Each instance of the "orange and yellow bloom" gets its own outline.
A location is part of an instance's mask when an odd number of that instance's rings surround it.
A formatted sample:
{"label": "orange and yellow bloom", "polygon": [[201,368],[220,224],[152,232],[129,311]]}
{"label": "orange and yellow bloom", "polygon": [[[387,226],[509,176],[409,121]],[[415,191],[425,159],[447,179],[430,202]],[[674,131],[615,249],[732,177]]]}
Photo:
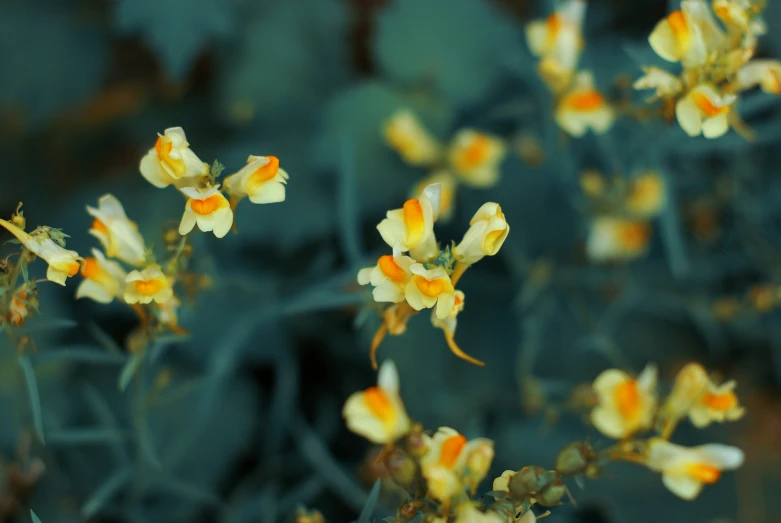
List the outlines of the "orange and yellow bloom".
{"label": "orange and yellow bloom", "polygon": [[606,133],[612,126],[615,119],[615,112],[600,92],[595,88],[592,75],[586,71],[576,77],[572,86],[559,100],[555,112],[555,119],[560,128],[570,135],[576,137],[583,136],[589,129],[598,134]]}
{"label": "orange and yellow bloom", "polygon": [[461,129],[453,139],[448,154],[450,165],[453,171],[465,184],[477,187],[491,187],[497,183],[500,173],[499,167],[506,153],[506,147],[503,141],[497,137],[472,129]]}
{"label": "orange and yellow bloom", "polygon": [[182,235],[188,234],[197,223],[200,230],[206,232],[213,232],[217,238],[222,238],[228,233],[233,223],[233,211],[227,199],[219,190],[219,185],[203,189],[184,187],[180,189],[188,198],[178,232]]}
{"label": "orange and yellow bloom", "polygon": [[607,436],[616,439],[621,439],[648,428],[653,424],[657,403],[656,394],[657,372],[655,366],[648,365],[638,377],[634,378],[621,370],[611,369],[602,372],[593,383],[593,388],[598,400],[598,405],[591,411],[591,421],[598,430]]}
{"label": "orange and yellow bloom", "polygon": [[48,263],[47,279],[64,286],[67,278],[74,276],[78,273],[81,267],[82,258],[74,251],[66,249],[49,237],[46,232],[34,232],[32,236],[12,223],[5,220],[0,219],[0,225],[10,232],[32,253]]}
{"label": "orange and yellow bloom", "polygon": [[487,202],[481,206],[470,221],[470,227],[465,234],[461,242],[454,248],[453,253],[456,260],[467,265],[472,265],[486,256],[493,256],[497,254],[507,237],[510,229],[508,224],[499,204],[491,202]]}
{"label": "orange and yellow bloom", "polygon": [[376,266],[360,270],[358,274],[358,282],[362,285],[370,284],[374,287],[373,294],[375,301],[383,302],[399,303],[405,301],[405,288],[412,275],[410,267],[417,262],[408,256],[403,255],[396,251],[393,255],[384,255],[379,258]]}
{"label": "orange and yellow bloom", "polygon": [[126,302],[131,305],[136,303],[147,304],[153,302],[160,304],[165,303],[173,297],[173,291],[170,281],[158,265],[150,265],[141,271],[135,270],[128,274],[123,295]]}
{"label": "orange and yellow bloom", "polygon": [[225,190],[230,196],[234,206],[243,198],[248,197],[251,202],[257,204],[276,203],[284,201],[286,197],[286,184],[289,177],[286,171],[280,167],[279,159],[274,156],[249,156],[246,165],[236,173],[225,178],[224,182]]}
{"label": "orange and yellow bloom", "polygon": [[451,314],[456,300],[455,290],[447,273],[442,266],[427,270],[421,263],[415,263],[410,268],[412,276],[405,287],[405,297],[408,304],[414,309],[418,311],[436,306],[436,315],[438,319],[443,320]]}
{"label": "orange and yellow bloom", "polygon": [[637,258],[645,254],[648,248],[651,236],[651,226],[645,221],[628,219],[610,216],[602,216],[596,218],[592,221],[586,245],[586,251],[589,259],[597,263],[611,261],[625,261]]}
{"label": "orange and yellow bloom", "polygon": [[694,425],[700,428],[705,427],[714,422],[734,421],[741,418],[746,410],[740,404],[734,390],[737,382],[731,381],[718,385],[713,382],[704,368],[696,363],[689,363],[682,368],[676,377],[674,387],[663,408],[664,414],[674,419],[687,416]]}
{"label": "orange and yellow bloom", "polygon": [[141,160],[140,167],[141,175],[155,187],[162,188],[172,184],[177,185],[187,184],[190,179],[201,177],[208,173],[209,166],[200,160],[190,148],[182,127],[167,128],[163,135],[159,135],[154,147]]}
{"label": "orange and yellow bloom", "polygon": [[690,136],[697,136],[701,134],[706,138],[716,138],[725,134],[729,129],[729,116],[732,105],[736,100],[736,96],[731,94],[721,95],[712,85],[702,84],[693,89],[677,102],[675,111],[678,122],[682,129]]}
{"label": "orange and yellow bloom", "polygon": [[414,113],[406,108],[395,112],[383,127],[383,134],[388,145],[398,152],[406,163],[415,166],[426,166],[437,162],[442,153],[442,146],[425,128]]}
{"label": "orange and yellow bloom", "polygon": [[437,247],[433,227],[439,213],[441,192],[438,184],[427,186],[420,198],[413,198],[406,201],[401,209],[388,211],[386,217],[377,227],[383,239],[389,246],[402,252],[410,251],[410,256],[419,261],[426,261],[436,255]]}
{"label": "orange and yellow bloom", "polygon": [[143,265],[145,261],[145,249],[144,240],[139,232],[136,223],[128,219],[123,207],[117,198],[110,194],[99,197],[97,208],[87,206],[87,212],[94,217],[89,233],[98,239],[105,250],[108,257],[117,258],[133,266]]}
{"label": "orange and yellow bloom", "polygon": [[77,299],[84,297],[90,298],[100,303],[109,303],[116,298],[123,298],[127,275],[119,263],[108,259],[98,249],[92,249],[93,257],[85,259],[81,272],[84,279],[77,288],[76,295]]}

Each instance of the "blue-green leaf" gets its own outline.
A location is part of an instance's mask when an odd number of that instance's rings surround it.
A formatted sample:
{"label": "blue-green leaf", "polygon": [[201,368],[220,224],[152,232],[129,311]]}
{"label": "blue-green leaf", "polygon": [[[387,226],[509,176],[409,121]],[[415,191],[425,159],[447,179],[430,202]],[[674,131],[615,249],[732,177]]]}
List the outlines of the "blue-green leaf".
{"label": "blue-green leaf", "polygon": [[31,518],[33,522],[34,523],[42,523],[40,519],[35,513],[33,510],[30,510]]}
{"label": "blue-green leaf", "polygon": [[361,512],[356,522],[357,523],[371,523],[371,517],[376,507],[381,485],[381,480],[377,479]]}
{"label": "blue-green leaf", "polygon": [[45,443],[39,393],[36,377],[29,356],[25,355],[18,356],[18,361],[22,369],[27,387],[31,410],[35,429],[41,443]]}
{"label": "blue-green leaf", "polygon": [[82,507],[81,513],[85,518],[89,518],[99,512],[129,480],[131,476],[131,469],[128,467],[123,467],[110,476],[103,485],[90,495]]}
{"label": "blue-green leaf", "polygon": [[120,374],[118,382],[119,391],[124,391],[127,387],[131,380],[136,374],[145,357],[145,351],[140,351],[132,355],[125,365]]}

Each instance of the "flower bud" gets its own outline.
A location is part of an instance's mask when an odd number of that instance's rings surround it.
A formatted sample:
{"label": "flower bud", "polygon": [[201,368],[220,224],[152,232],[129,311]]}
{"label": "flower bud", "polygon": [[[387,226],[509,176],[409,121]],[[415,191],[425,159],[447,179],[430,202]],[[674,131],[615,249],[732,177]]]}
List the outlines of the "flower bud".
{"label": "flower bud", "polygon": [[509,232],[509,227],[500,206],[496,203],[488,202],[483,205],[476,213],[470,222],[470,227],[459,244],[453,250],[455,258],[466,265],[472,265],[486,256],[496,255],[503,244]]}
{"label": "flower bud", "polygon": [[515,496],[522,497],[540,490],[556,476],[554,472],[552,476],[545,468],[538,466],[525,467],[510,478],[508,485],[510,493]]}
{"label": "flower bud", "polygon": [[593,448],[587,442],[574,442],[563,448],[558,454],[555,461],[555,470],[564,476],[568,476],[583,473],[590,462],[594,459],[596,455]]}
{"label": "flower bud", "polygon": [[567,492],[567,488],[561,480],[557,480],[542,488],[542,489],[539,493],[535,495],[535,499],[540,506],[547,507],[555,506],[560,504],[562,499]]}

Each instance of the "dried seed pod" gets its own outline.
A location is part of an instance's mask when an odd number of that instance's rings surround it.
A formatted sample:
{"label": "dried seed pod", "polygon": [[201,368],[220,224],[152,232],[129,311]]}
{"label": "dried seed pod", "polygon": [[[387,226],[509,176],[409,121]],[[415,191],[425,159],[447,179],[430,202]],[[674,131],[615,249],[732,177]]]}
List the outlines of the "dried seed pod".
{"label": "dried seed pod", "polygon": [[539,466],[529,466],[523,468],[510,478],[508,485],[510,494],[517,497],[522,497],[540,490],[548,483],[555,479],[555,471],[552,476],[551,473],[544,468]]}
{"label": "dried seed pod", "polygon": [[596,456],[594,449],[587,442],[574,442],[563,448],[557,455],[554,468],[558,472],[564,476],[568,476],[583,473],[588,465]]}
{"label": "dried seed pod", "polygon": [[535,495],[535,498],[538,504],[544,507],[552,507],[560,504],[562,499],[567,493],[567,488],[561,480],[557,480],[544,486],[540,492]]}

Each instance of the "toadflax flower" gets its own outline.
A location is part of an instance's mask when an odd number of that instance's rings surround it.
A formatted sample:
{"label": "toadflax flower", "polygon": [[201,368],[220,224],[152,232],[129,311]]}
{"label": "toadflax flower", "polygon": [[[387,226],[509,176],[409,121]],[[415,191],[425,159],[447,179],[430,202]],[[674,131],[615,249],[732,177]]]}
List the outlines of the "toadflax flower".
{"label": "toadflax flower", "polygon": [[145,261],[145,249],[144,240],[139,231],[136,223],[128,219],[122,205],[117,198],[110,194],[106,194],[98,199],[98,209],[87,205],[86,210],[94,219],[89,233],[100,241],[108,257],[117,258],[133,266],[143,265]]}
{"label": "toadflax flower", "polygon": [[[464,502],[457,507],[456,512],[456,517],[454,523],[506,523],[509,519],[496,511],[489,511],[483,512],[477,509],[472,502]],[[519,523],[536,523],[532,513],[532,520],[525,516],[515,521]],[[529,510],[526,514],[531,514]]]}
{"label": "toadflax flower", "polygon": [[409,432],[411,423],[399,394],[399,378],[397,370],[392,361],[384,361],[381,366],[378,375],[378,385],[353,394],[348,398],[343,408],[342,413],[346,421],[348,429],[374,443],[381,444],[387,444],[392,443]]}
{"label": "toadflax flower", "polygon": [[230,196],[233,209],[242,198],[249,197],[250,202],[258,204],[275,203],[285,201],[286,191],[285,185],[289,177],[286,171],[280,168],[279,158],[272,156],[254,156],[250,155],[245,166],[236,173],[225,178],[224,183],[225,189]]}
{"label": "toadflax flower", "polygon": [[662,408],[665,415],[675,419],[688,415],[692,423],[697,427],[702,428],[715,421],[720,422],[737,420],[743,416],[745,409],[739,405],[738,399],[733,390],[736,385],[735,381],[730,381],[718,386],[712,381],[703,367],[696,363],[689,363],[682,368],[676,377],[673,389]]}
{"label": "toadflax flower", "polygon": [[222,238],[228,233],[233,223],[233,212],[229,202],[219,190],[219,185],[202,189],[191,187],[184,187],[180,189],[188,198],[178,232],[182,235],[188,234],[197,223],[199,230],[206,232],[213,232],[217,238]]}
{"label": "toadflax flower", "polygon": [[34,232],[32,236],[12,223],[5,220],[0,219],[0,224],[10,232],[31,252],[48,263],[47,279],[64,286],[67,278],[76,275],[79,271],[82,259],[77,252],[66,249],[56,242],[45,232]]}
{"label": "toadflax flower", "polygon": [[462,129],[454,137],[448,152],[449,161],[454,173],[466,184],[476,187],[490,187],[496,184],[500,174],[499,167],[504,158],[506,151],[505,143],[499,138],[471,129]]}
{"label": "toadflax flower", "polygon": [[738,85],[741,90],[749,89],[759,85],[763,92],[774,95],[781,95],[781,62],[774,60],[754,60],[742,67],[737,74]]}
{"label": "toadflax flower", "polygon": [[401,155],[405,162],[414,166],[426,166],[437,162],[441,154],[442,146],[425,128],[414,113],[406,108],[395,112],[383,127],[383,132],[386,142]]}
{"label": "toadflax flower", "polygon": [[431,269],[427,269],[420,263],[411,265],[410,270],[413,274],[405,288],[405,297],[409,306],[418,311],[436,306],[436,317],[443,320],[451,313],[455,303],[455,290],[447,273],[444,268],[438,267]]}
{"label": "toadflax flower", "polygon": [[12,298],[9,304],[7,318],[9,323],[18,326],[24,325],[26,319],[29,315],[31,309],[36,311],[36,305],[32,293],[27,291],[23,289],[16,293]]}
{"label": "toadflax flower", "polygon": [[598,405],[591,411],[591,421],[598,430],[607,436],[616,439],[624,438],[651,426],[655,415],[657,371],[656,366],[648,365],[637,378],[633,378],[623,371],[615,369],[610,369],[603,372],[596,378],[593,384],[593,389],[598,398]]}
{"label": "toadflax flower", "polygon": [[576,68],[580,53],[584,45],[582,33],[582,26],[586,9],[586,3],[582,0],[567,0],[560,5],[556,12],[550,15],[544,20],[536,20],[529,23],[526,27],[526,36],[528,45],[532,53],[543,61],[540,65],[542,71],[548,71],[543,74],[543,78],[554,78],[554,84],[565,85]]}
{"label": "toadflax flower", "polygon": [[419,198],[423,195],[423,191],[430,185],[437,184],[440,186],[440,197],[439,220],[443,221],[447,221],[451,218],[455,208],[455,196],[457,184],[453,174],[446,170],[438,170],[423,179],[413,187],[410,196],[414,198]]}
{"label": "toadflax flower", "polygon": [[402,208],[389,211],[377,227],[384,241],[393,248],[399,248],[401,252],[410,251],[410,256],[419,261],[425,261],[436,255],[437,248],[433,225],[437,218],[440,207],[440,187],[437,183],[425,188],[421,197],[407,200]]}
{"label": "toadflax flower", "polygon": [[124,291],[124,299],[129,304],[137,304],[135,303],[147,304],[153,301],[159,304],[167,302],[173,295],[173,290],[170,281],[158,265],[149,265],[141,271],[135,270],[128,274]]}
{"label": "toadflax flower", "polygon": [[644,75],[638,79],[633,84],[633,88],[637,90],[648,89],[655,89],[655,94],[653,98],[669,98],[678,95],[683,89],[683,84],[680,79],[672,74],[657,67],[643,67]]}
{"label": "toadflax flower", "polygon": [[184,131],[181,127],[167,128],[163,135],[159,135],[154,147],[143,157],[140,163],[140,172],[144,178],[156,187],[162,188],[172,184],[180,185],[188,179],[207,175],[209,168],[208,164],[201,161],[189,147]]}
{"label": "toadflax flower", "polygon": [[555,119],[558,125],[568,134],[575,137],[583,136],[590,129],[599,135],[609,130],[613,123],[615,118],[614,110],[607,102],[603,96],[594,86],[593,76],[588,72],[581,72],[575,79],[571,88],[558,101],[555,113]]}
{"label": "toadflax flower", "polygon": [[744,460],[744,454],[740,449],[730,446],[719,444],[711,444],[690,448],[677,445],[660,438],[653,438],[649,443],[649,447],[646,465],[654,471],[661,472],[664,485],[677,496],[687,500],[691,500],[697,497],[705,485],[713,484],[721,477],[722,471],[735,469],[741,466]]}
{"label": "toadflax flower", "polygon": [[405,301],[405,288],[412,275],[410,267],[417,262],[408,256],[402,255],[397,249],[393,255],[384,255],[379,258],[376,266],[362,269],[358,272],[358,282],[362,285],[370,284],[374,287],[373,292],[374,301],[383,302],[399,303]]}
{"label": "toadflax flower", "polygon": [[616,261],[623,261],[633,259],[643,255],[647,251],[651,234],[651,229],[648,222],[601,215],[592,221],[586,245],[586,252],[589,259],[595,262]]}
{"label": "toadflax flower", "polygon": [[453,250],[454,259],[467,265],[472,265],[486,256],[496,255],[509,234],[509,226],[499,204],[491,202],[487,202],[481,206],[470,221],[470,227],[465,234],[462,240]]}
{"label": "toadflax flower", "polygon": [[88,297],[100,303],[110,303],[116,297],[122,298],[124,293],[127,275],[119,263],[106,259],[102,252],[97,249],[92,249],[93,257],[85,259],[81,272],[84,278],[78,287],[76,293],[76,298]]}
{"label": "toadflax flower", "polygon": [[666,203],[666,191],[664,179],[657,173],[653,171],[647,171],[633,177],[630,181],[624,204],[625,208],[635,216],[649,218],[658,215],[662,210]]}
{"label": "toadflax flower", "polygon": [[666,18],[659,22],[649,37],[649,42],[653,50],[663,59],[670,62],[676,62],[680,61],[685,68],[697,67],[704,64],[709,54],[723,45],[725,35],[714,18],[709,7],[704,0],[683,0],[681,4],[681,10],[670,13]]}
{"label": "toadflax flower", "polygon": [[721,95],[711,84],[701,84],[693,89],[676,103],[676,118],[682,129],[690,136],[697,136],[701,134],[706,138],[717,138],[725,134],[729,129],[729,116],[731,105],[736,101],[736,96],[731,94]]}
{"label": "toadflax flower", "polygon": [[[425,436],[427,451],[421,459],[421,468],[423,476],[426,480],[429,496],[446,503],[469,486],[475,483],[473,479],[469,485],[464,481],[467,471],[469,458],[477,452],[484,453],[486,448],[493,449],[493,442],[484,438],[468,441],[466,437],[449,427],[440,427],[433,437]],[[487,469],[478,480],[482,480]]]}

